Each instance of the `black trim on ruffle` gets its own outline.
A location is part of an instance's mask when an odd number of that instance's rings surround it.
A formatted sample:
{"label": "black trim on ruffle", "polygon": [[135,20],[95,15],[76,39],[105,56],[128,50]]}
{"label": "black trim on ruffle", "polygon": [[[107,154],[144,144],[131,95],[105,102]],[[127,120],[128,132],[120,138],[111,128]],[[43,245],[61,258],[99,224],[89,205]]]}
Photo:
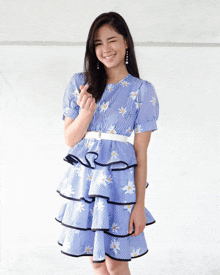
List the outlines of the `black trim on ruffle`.
{"label": "black trim on ruffle", "polygon": [[101,263],[105,262],[105,259],[101,261],[93,261],[93,263]]}
{"label": "black trim on ruffle", "polygon": [[[105,229],[105,228],[100,229],[99,227],[98,229],[92,228],[94,229],[88,228],[81,228],[69,225],[66,224],[56,218],[54,219],[62,225],[69,228],[85,231],[90,230],[94,232],[97,231],[102,231],[107,234],[112,236],[121,238],[126,237],[128,237],[132,235],[135,231],[133,230],[131,234],[123,235],[114,235],[114,234],[109,232],[109,228]],[[155,223],[156,221],[155,219],[154,221],[150,223],[146,223],[145,226],[147,226]]]}
{"label": "black trim on ruffle", "polygon": [[126,203],[115,202],[109,201],[110,198],[106,196],[98,195],[89,195],[89,197],[93,198],[98,197],[102,198],[107,199],[107,203],[119,205],[125,205],[136,204],[136,202],[132,202]]}
{"label": "black trim on ruffle", "polygon": [[[140,257],[145,255],[150,250],[148,250],[142,254],[139,255],[135,257],[131,257],[130,259],[121,259],[115,258],[111,256],[107,253],[104,254],[106,255],[110,258],[118,261],[131,261],[131,259],[139,258]],[[86,254],[76,255],[65,252],[61,250],[61,254],[62,253],[68,256],[75,257],[89,256],[93,256],[93,254]],[[105,259],[101,261],[93,261],[93,263],[100,263],[105,262]],[[62,244],[58,242],[59,245],[62,246],[63,246]]]}
{"label": "black trim on ruffle", "polygon": [[83,200],[87,203],[91,203],[95,201],[94,200],[93,198],[92,201],[89,201],[87,200],[83,197],[81,197],[78,199],[70,197],[67,196],[62,194],[59,190],[55,190],[59,193],[59,195],[67,199],[72,200],[79,201]]}
{"label": "black trim on ruffle", "polygon": [[[63,195],[59,190],[55,190],[59,193],[59,195],[67,199],[72,200],[79,201],[83,200],[87,203],[91,203],[95,201],[95,197],[98,197],[107,199],[107,203],[118,205],[127,205],[136,204],[136,202],[122,203],[117,202],[109,201],[110,198],[105,196],[99,195],[88,195],[91,199],[92,197],[92,201],[89,201],[83,197],[77,198],[67,197],[69,196]],[[146,184],[146,189],[149,185],[149,182],[147,186]]]}
{"label": "black trim on ruffle", "polygon": [[[77,156],[70,154],[68,154],[63,160],[73,165],[74,163],[78,163],[79,162],[83,165],[89,168],[94,169],[96,168],[94,166],[93,168],[90,164],[90,163],[86,157],[86,154],[85,157],[88,164],[83,163]],[[111,171],[117,171],[124,170],[128,169],[132,167],[136,167],[137,165],[138,164],[134,164],[129,166],[127,162],[122,161],[112,162],[107,164],[103,164],[98,162],[94,159],[94,163],[101,166],[109,166],[113,164],[122,163],[126,165],[127,165],[127,167],[118,169],[111,169]],[[98,158],[98,154],[96,152],[90,151],[92,152],[88,152],[85,154],[92,153],[93,153],[97,155]],[[75,160],[76,158],[78,161],[78,162]]]}
{"label": "black trim on ruffle", "polygon": [[74,200],[78,201],[83,200],[88,203],[91,203],[95,201],[95,197],[98,197],[107,199],[107,203],[118,205],[127,205],[136,204],[136,202],[122,203],[109,201],[109,197],[107,197],[99,195],[89,195],[89,197],[94,198],[92,201],[89,201],[82,197],[78,199],[73,198],[69,197],[68,197],[64,195],[58,190],[57,191],[60,195],[61,196],[65,198],[70,200]]}

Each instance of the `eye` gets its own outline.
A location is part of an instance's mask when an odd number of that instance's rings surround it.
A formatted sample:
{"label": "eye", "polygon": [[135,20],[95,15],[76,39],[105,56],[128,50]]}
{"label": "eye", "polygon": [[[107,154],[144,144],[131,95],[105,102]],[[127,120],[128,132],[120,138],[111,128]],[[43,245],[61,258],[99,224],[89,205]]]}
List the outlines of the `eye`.
{"label": "eye", "polygon": [[112,40],[111,42],[110,40],[110,44],[112,42],[116,42],[116,40]]}
{"label": "eye", "polygon": [[101,45],[101,43],[97,43],[99,44],[94,44],[95,47]]}

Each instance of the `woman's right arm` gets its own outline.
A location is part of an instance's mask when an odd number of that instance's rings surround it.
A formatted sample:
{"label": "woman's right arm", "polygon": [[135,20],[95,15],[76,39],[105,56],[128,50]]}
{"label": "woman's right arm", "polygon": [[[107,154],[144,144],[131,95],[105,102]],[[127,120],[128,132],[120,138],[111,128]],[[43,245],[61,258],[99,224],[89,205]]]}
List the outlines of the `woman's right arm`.
{"label": "woman's right arm", "polygon": [[87,90],[89,86],[85,85],[86,86],[81,85],[80,88],[81,92],[77,101],[77,104],[82,108],[79,114],[76,118],[77,119],[72,119],[66,116],[65,115],[64,130],[65,144],[71,148],[75,146],[84,136],[87,131],[96,109],[97,109],[97,106],[95,102],[95,98],[94,97],[93,99],[91,94],[87,92]]}

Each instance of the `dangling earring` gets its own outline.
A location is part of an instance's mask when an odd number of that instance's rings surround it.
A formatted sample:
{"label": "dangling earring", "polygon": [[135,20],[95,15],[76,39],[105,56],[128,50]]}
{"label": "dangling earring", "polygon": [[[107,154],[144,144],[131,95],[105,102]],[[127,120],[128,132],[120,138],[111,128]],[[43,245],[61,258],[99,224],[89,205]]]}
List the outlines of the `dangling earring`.
{"label": "dangling earring", "polygon": [[128,61],[128,49],[126,49],[126,59],[125,64],[126,64],[130,63]]}
{"label": "dangling earring", "polygon": [[99,60],[97,63],[97,69],[99,69]]}

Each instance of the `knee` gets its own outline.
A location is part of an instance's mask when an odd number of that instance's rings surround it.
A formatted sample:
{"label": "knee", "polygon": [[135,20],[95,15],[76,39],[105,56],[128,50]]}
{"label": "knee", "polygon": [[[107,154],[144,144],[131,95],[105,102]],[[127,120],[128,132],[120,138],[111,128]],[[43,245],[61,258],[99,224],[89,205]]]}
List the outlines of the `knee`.
{"label": "knee", "polygon": [[107,265],[108,270],[111,275],[115,275],[128,274],[127,271],[128,273],[128,263],[126,262],[122,262],[118,261],[116,262],[110,261],[112,262],[108,263],[108,267]]}
{"label": "knee", "polygon": [[105,269],[105,263],[104,262],[102,263],[93,263],[93,257],[89,257],[90,259],[90,261],[94,271],[102,270]]}
{"label": "knee", "polygon": [[92,267],[94,271],[96,271],[100,270],[100,271],[104,269],[104,267],[103,263],[92,263]]}

